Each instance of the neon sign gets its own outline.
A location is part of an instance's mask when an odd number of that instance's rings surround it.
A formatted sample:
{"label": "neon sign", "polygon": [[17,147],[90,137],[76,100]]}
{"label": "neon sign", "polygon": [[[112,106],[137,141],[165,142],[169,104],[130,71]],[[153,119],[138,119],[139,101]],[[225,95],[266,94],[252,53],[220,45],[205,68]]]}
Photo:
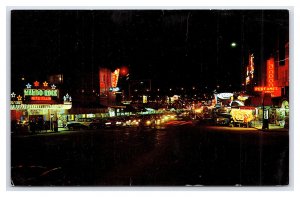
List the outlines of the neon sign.
{"label": "neon sign", "polygon": [[22,100],[22,96],[18,95],[17,99],[19,100],[17,101],[21,101]]}
{"label": "neon sign", "polygon": [[266,75],[267,82],[267,86],[254,87],[254,91],[267,93],[271,93],[271,96],[274,97],[280,97],[281,95],[281,88],[275,86],[274,75],[274,69],[275,71],[274,64],[274,58],[269,58],[271,59],[267,60],[267,77]]}
{"label": "neon sign", "polygon": [[267,86],[269,87],[273,87],[274,85],[274,59],[272,58],[268,60],[267,61]]}
{"label": "neon sign", "polygon": [[49,84],[45,81],[43,84],[44,87],[47,87],[48,85]]}
{"label": "neon sign", "polygon": [[34,84],[35,87],[38,87],[39,86],[39,82],[37,81],[35,81]]}
{"label": "neon sign", "polygon": [[254,55],[252,54],[250,55],[249,56],[249,65],[247,66],[246,81],[246,85],[250,84],[252,80],[254,77]]}
{"label": "neon sign", "polygon": [[32,95],[31,100],[38,101],[50,101],[51,99],[51,97],[47,96],[33,96]]}
{"label": "neon sign", "polygon": [[119,76],[120,69],[117,69],[112,73],[111,78],[111,83],[113,84],[111,84],[113,88],[117,87],[118,80]]}
{"label": "neon sign", "polygon": [[118,87],[113,87],[109,88],[109,91],[112,92],[116,92],[120,91],[120,88]]}
{"label": "neon sign", "polygon": [[258,92],[271,93],[271,96],[274,97],[280,97],[281,95],[281,89],[280,87],[276,87],[260,86],[256,86],[255,88],[254,86],[254,91]]}
{"label": "neon sign", "polygon": [[56,89],[24,89],[24,96],[58,96],[58,90]]}
{"label": "neon sign", "polygon": [[258,87],[254,87],[254,91],[265,92],[267,92],[270,91],[268,92],[280,90],[280,88],[278,87],[270,87],[260,86],[256,86]]}
{"label": "neon sign", "polygon": [[220,93],[216,95],[218,96],[217,97],[221,99],[230,99],[233,95],[233,93]]}
{"label": "neon sign", "polygon": [[28,83],[26,86],[29,90],[30,89],[32,85]]}

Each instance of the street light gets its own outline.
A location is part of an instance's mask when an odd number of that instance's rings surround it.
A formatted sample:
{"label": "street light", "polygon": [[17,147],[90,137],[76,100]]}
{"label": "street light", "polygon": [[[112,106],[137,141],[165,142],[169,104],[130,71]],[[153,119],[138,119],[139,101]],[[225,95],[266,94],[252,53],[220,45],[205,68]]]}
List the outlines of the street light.
{"label": "street light", "polygon": [[234,48],[238,45],[234,42],[232,42],[231,45],[232,48]]}

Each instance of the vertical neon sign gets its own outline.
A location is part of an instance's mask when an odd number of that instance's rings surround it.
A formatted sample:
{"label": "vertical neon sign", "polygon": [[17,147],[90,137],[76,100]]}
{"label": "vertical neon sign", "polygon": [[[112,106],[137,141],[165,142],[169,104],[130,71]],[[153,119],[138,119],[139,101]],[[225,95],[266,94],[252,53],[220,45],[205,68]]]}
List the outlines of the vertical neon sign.
{"label": "vertical neon sign", "polygon": [[254,77],[254,56],[255,55],[251,54],[249,56],[249,63],[247,67],[246,80],[246,85],[250,84]]}
{"label": "vertical neon sign", "polygon": [[274,87],[274,58],[270,58],[272,59],[267,60],[267,86],[270,87]]}
{"label": "vertical neon sign", "polygon": [[118,80],[119,76],[120,69],[116,69],[112,74],[111,76],[112,78],[111,79],[112,83],[112,87],[115,87],[113,88],[117,87]]}

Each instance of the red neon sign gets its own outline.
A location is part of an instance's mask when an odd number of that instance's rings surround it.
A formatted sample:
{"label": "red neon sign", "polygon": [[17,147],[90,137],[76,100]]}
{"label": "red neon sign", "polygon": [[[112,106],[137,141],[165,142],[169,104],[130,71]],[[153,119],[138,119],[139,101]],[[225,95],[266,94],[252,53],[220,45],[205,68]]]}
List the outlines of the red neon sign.
{"label": "red neon sign", "polygon": [[33,96],[32,95],[31,100],[38,101],[50,101],[51,99],[51,97],[43,96]]}
{"label": "red neon sign", "polygon": [[273,91],[281,90],[280,89],[279,87],[270,87],[260,86],[256,86],[255,88],[254,86],[254,91],[265,91],[263,92],[271,91],[269,92]]}
{"label": "red neon sign", "polygon": [[254,86],[254,91],[267,93],[271,93],[271,96],[274,97],[280,97],[281,95],[281,88],[279,87],[272,87],[260,86],[256,86],[255,88]]}
{"label": "red neon sign", "polygon": [[254,87],[254,91],[267,93],[271,93],[272,98],[273,97],[277,97],[281,96],[281,88],[275,86],[274,75],[274,58],[269,58],[271,59],[267,60],[267,86],[258,86]]}
{"label": "red neon sign", "polygon": [[274,87],[274,58],[270,58],[272,59],[267,60],[267,86],[270,87]]}
{"label": "red neon sign", "polygon": [[247,67],[246,80],[246,85],[250,84],[251,81],[254,77],[254,55],[252,54],[250,55],[249,53],[249,63]]}
{"label": "red neon sign", "polygon": [[34,84],[35,87],[38,87],[39,86],[39,82],[37,81],[35,81]]}
{"label": "red neon sign", "polygon": [[111,75],[111,83],[112,87],[117,87],[118,80],[119,76],[120,69],[116,69]]}

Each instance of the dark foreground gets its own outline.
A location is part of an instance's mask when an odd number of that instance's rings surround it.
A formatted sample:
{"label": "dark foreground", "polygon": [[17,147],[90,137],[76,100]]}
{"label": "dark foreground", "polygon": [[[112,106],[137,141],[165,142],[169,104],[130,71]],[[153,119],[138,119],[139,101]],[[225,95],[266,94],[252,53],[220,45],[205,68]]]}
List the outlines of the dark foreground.
{"label": "dark foreground", "polygon": [[185,124],[171,124],[164,129],[150,130],[152,129],[139,130],[135,128],[125,128],[79,131],[64,131],[59,133],[41,134],[26,136],[12,136],[11,147],[12,185],[17,186],[31,185],[40,186],[175,186],[197,185],[212,186],[264,186],[289,185],[289,137],[287,131],[271,131],[265,132],[254,129],[241,128],[213,127],[195,125],[189,122],[182,122]]}

